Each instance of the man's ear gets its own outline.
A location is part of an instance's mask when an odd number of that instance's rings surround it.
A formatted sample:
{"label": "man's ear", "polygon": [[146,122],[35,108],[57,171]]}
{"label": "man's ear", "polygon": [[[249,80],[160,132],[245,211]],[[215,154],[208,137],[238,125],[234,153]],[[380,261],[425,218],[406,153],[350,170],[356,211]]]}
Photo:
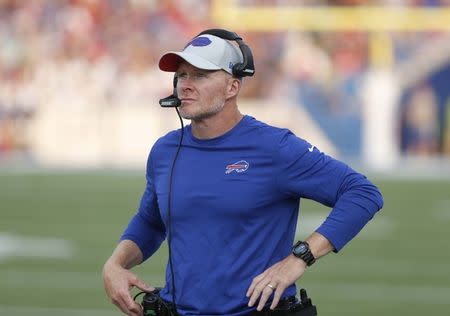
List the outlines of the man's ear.
{"label": "man's ear", "polygon": [[232,77],[234,78],[229,79],[229,82],[227,88],[227,98],[231,98],[237,96],[240,90],[242,84],[242,80]]}

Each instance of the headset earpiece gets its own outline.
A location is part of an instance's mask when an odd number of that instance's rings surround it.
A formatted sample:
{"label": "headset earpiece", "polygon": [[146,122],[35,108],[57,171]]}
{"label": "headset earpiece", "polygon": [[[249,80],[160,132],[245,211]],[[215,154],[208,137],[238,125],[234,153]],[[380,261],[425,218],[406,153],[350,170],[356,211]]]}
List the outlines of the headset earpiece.
{"label": "headset earpiece", "polygon": [[242,77],[249,76],[253,76],[255,71],[254,63],[253,60],[253,56],[250,49],[248,45],[247,45],[241,40],[237,40],[237,42],[242,53],[244,59],[243,63],[239,63],[234,65],[232,71],[233,71],[233,75],[240,78]]}
{"label": "headset earpiece", "polygon": [[253,57],[251,50],[248,45],[246,45],[241,37],[237,33],[228,31],[223,29],[209,29],[199,33],[196,37],[202,35],[207,34],[219,37],[226,40],[232,41],[236,41],[242,54],[243,58],[243,62],[234,65],[232,71],[234,76],[240,78],[247,76],[253,76],[255,72]]}

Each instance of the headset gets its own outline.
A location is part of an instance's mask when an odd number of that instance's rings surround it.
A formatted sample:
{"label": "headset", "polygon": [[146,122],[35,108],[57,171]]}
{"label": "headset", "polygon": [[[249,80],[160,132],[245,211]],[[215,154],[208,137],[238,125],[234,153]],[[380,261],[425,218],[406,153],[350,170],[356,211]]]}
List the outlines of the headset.
{"label": "headset", "polygon": [[[180,120],[181,126],[181,135],[171,168],[169,179],[168,204],[167,229],[167,235],[169,258],[169,262],[172,279],[171,286],[172,284],[172,301],[176,311],[175,281],[175,277],[173,269],[171,239],[172,235],[171,224],[171,204],[172,188],[174,168],[182,145],[184,134],[184,126],[183,121],[178,109],[181,104],[181,100],[179,99],[176,91],[178,78],[174,74],[173,83],[173,91],[172,95],[159,100],[160,106],[166,108],[174,107]],[[254,75],[255,71],[252,52],[247,44],[245,44],[241,37],[235,33],[222,29],[209,29],[200,33],[193,38],[206,34],[213,35],[229,41],[236,41],[243,56],[243,62],[235,64],[232,69],[233,77],[240,78]]]}
{"label": "headset", "polygon": [[232,41],[236,41],[243,56],[243,62],[235,64],[232,69],[233,76],[240,78],[247,76],[254,76],[255,70],[252,53],[248,45],[245,44],[241,37],[234,32],[232,32],[222,29],[210,29],[199,33],[196,37],[202,35],[207,34],[219,37],[226,40]]}
{"label": "headset", "polygon": [[[244,42],[242,38],[234,32],[232,32],[222,29],[209,29],[200,33],[196,36],[194,38],[202,35],[207,34],[219,37],[226,40],[232,41],[236,41],[242,54],[243,58],[243,63],[237,63],[233,66],[232,71],[233,76],[237,78],[242,78],[248,76],[253,76],[255,72],[253,57],[251,50],[248,45]],[[177,85],[177,77],[178,76],[174,75],[173,82],[173,94],[165,98],[159,100],[160,107],[173,107],[177,108],[181,105],[181,101],[178,97],[176,89]]]}

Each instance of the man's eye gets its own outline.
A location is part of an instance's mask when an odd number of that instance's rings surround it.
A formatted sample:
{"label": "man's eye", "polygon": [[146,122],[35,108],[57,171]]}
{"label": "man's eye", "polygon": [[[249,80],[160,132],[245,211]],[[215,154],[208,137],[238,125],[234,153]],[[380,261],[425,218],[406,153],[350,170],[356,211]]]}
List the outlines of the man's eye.
{"label": "man's eye", "polygon": [[196,73],[196,77],[201,78],[205,77],[208,75],[206,73],[200,72],[201,73]]}
{"label": "man's eye", "polygon": [[186,74],[184,73],[180,73],[176,75],[178,78],[186,78]]}

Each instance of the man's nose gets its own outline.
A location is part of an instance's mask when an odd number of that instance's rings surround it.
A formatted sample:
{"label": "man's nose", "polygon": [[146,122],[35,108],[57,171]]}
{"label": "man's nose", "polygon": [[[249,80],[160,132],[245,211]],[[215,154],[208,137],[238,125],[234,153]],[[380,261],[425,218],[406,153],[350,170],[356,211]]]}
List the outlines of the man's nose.
{"label": "man's nose", "polygon": [[178,79],[177,89],[178,87],[179,91],[183,91],[188,89],[192,89],[193,84],[192,83],[192,78],[191,80],[188,76]]}

